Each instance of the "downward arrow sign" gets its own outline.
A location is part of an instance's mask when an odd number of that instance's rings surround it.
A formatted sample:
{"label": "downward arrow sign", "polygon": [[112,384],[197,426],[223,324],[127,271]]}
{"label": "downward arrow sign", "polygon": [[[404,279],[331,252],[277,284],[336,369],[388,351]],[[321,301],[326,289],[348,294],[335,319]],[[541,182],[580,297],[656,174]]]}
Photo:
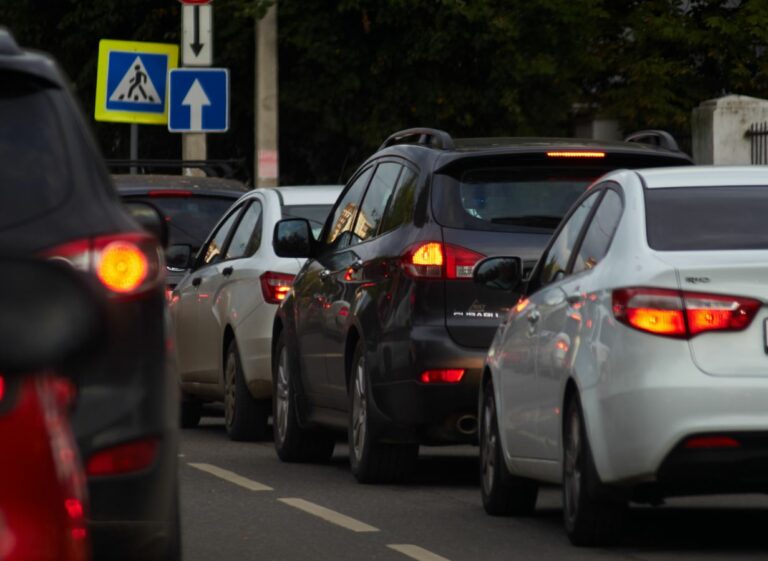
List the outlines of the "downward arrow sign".
{"label": "downward arrow sign", "polygon": [[203,107],[212,105],[200,83],[196,78],[182,101],[182,106],[189,106],[190,116],[190,131],[202,131],[202,113]]}
{"label": "downward arrow sign", "polygon": [[204,46],[204,44],[200,43],[200,6],[196,5],[194,8],[194,42],[190,44],[191,47],[196,56],[199,56],[200,52]]}

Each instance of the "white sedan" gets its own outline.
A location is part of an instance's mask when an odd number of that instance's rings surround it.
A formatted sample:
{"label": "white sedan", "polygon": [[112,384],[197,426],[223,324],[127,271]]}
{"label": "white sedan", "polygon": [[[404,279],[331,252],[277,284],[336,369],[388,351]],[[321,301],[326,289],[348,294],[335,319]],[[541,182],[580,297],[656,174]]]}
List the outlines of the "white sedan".
{"label": "white sedan", "polygon": [[[489,514],[529,514],[534,510],[539,482],[562,484],[564,519],[569,539],[576,545],[599,545],[617,540],[625,508],[630,501],[658,504],[667,496],[768,491],[768,221],[768,169],[759,167],[682,167],[635,171],[615,171],[603,177],[578,200],[558,228],[489,349],[480,400],[481,489],[484,506]],[[477,265],[474,279],[491,287],[513,289],[519,278],[519,261],[512,258],[492,258]]]}
{"label": "white sedan", "polygon": [[227,434],[234,440],[257,440],[267,437],[268,418],[272,411],[271,339],[275,311],[290,289],[294,277],[305,260],[277,257],[271,244],[275,223],[284,218],[295,217],[308,219],[316,233],[321,229],[332,206],[341,191],[341,186],[305,186],[255,189],[241,197],[222,218],[191,263],[180,262],[177,267],[192,269],[175,288],[171,296],[170,309],[174,327],[182,398],[181,421],[184,427],[195,427],[200,420],[202,403],[209,401],[223,401]]}

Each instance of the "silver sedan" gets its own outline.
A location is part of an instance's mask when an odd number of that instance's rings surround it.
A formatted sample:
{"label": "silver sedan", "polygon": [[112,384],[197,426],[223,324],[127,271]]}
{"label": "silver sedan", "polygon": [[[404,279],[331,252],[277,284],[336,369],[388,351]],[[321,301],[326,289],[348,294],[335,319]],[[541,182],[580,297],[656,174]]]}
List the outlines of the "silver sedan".
{"label": "silver sedan", "polygon": [[660,503],[665,496],[768,491],[768,209],[768,169],[756,167],[683,167],[610,173],[599,180],[577,201],[560,225],[527,282],[519,283],[520,263],[514,258],[491,258],[475,266],[475,281],[522,294],[498,329],[487,358],[480,401],[482,496],[486,511],[492,515],[532,513],[540,482],[562,484],[565,527],[575,545],[597,545],[616,541],[628,502]]}

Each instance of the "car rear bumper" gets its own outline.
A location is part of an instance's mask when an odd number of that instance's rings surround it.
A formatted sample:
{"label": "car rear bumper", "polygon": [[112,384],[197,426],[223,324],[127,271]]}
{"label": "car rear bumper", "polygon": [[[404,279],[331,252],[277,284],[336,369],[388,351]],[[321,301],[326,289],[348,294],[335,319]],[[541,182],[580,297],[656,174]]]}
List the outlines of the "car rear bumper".
{"label": "car rear bumper", "polygon": [[[462,347],[451,341],[445,327],[417,327],[412,331],[408,353],[410,363],[407,368],[398,370],[400,379],[388,380],[385,374],[373,378],[372,389],[375,406],[385,422],[402,429],[400,434],[425,443],[450,443],[475,442],[477,437],[476,424],[478,394],[486,350]],[[459,383],[422,383],[419,379],[420,374],[427,369],[464,369],[465,373]]]}

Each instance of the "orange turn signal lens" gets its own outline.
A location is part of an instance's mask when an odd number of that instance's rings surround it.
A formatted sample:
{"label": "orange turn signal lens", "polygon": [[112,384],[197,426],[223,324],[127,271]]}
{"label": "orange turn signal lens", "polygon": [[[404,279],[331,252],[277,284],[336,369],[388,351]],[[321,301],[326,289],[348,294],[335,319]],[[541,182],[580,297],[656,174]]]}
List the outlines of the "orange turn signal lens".
{"label": "orange turn signal lens", "polygon": [[115,292],[122,293],[132,292],[140,286],[147,277],[149,266],[147,258],[143,251],[133,243],[125,241],[115,241],[110,243],[103,248],[97,268],[97,275],[104,285]]}
{"label": "orange turn signal lens", "polygon": [[413,253],[411,261],[415,265],[438,266],[442,266],[444,261],[442,246],[442,244],[435,242],[429,242],[418,247]]}

